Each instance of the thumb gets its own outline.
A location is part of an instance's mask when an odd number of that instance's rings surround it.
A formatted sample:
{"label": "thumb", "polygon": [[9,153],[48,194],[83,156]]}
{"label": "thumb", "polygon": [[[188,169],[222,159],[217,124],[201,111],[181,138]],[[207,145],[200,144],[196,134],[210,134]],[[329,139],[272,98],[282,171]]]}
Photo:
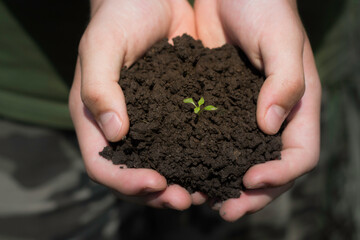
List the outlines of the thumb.
{"label": "thumb", "polygon": [[101,129],[107,140],[114,142],[119,140],[127,133],[129,126],[129,119],[127,113],[124,94],[118,82],[120,74],[119,70],[122,66],[123,62],[124,50],[116,44],[111,42],[112,38],[98,41],[93,37],[85,34],[79,45],[79,55],[81,70],[81,98],[85,105],[90,111]]}
{"label": "thumb", "polygon": [[147,48],[160,39],[165,37],[169,28],[171,16],[169,13],[169,8],[164,1],[144,1],[104,1],[101,7],[96,12],[89,24],[80,42],[79,49],[79,54],[81,70],[81,97],[84,104],[90,111],[101,129],[107,140],[114,142],[119,140],[128,132],[129,126],[129,119],[127,112],[124,94],[118,82],[120,75],[120,70],[123,65],[129,66],[133,62],[145,52]]}
{"label": "thumb", "polygon": [[301,99],[305,91],[305,86],[303,64],[303,56],[304,36],[300,33],[299,35],[288,38],[283,38],[279,39],[276,37],[266,40],[266,44],[260,44],[260,52],[262,53],[262,57],[265,70],[266,79],[260,91],[257,104],[257,121],[260,128],[267,134],[273,134],[277,133],[281,126],[281,125],[297,102]]}

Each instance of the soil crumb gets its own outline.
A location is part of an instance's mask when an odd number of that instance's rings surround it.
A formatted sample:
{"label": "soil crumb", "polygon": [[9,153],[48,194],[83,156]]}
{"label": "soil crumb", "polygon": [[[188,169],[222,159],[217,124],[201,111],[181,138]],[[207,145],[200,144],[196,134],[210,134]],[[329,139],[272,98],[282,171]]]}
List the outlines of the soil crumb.
{"label": "soil crumb", "polygon": [[[195,40],[186,34],[173,39],[174,45],[170,45],[166,39],[157,43],[140,59],[129,68],[123,68],[119,82],[124,92],[130,121],[130,129],[125,139],[105,147],[100,155],[116,164],[124,164],[130,168],[152,168],[167,178],[168,184],[179,184],[191,193],[197,191],[204,193],[210,198],[219,201],[238,197],[243,189],[242,178],[246,171],[252,166],[266,161],[280,159],[282,146],[281,139],[281,132],[275,135],[266,135],[258,127],[256,121],[256,106],[258,94],[264,81],[263,75],[253,68],[243,53],[233,46],[228,44],[216,49],[205,48],[199,40]],[[182,101],[187,98],[193,98],[196,104],[202,96],[205,101],[201,108],[211,104],[219,109],[212,111],[204,111],[199,115],[194,113],[194,105]]]}

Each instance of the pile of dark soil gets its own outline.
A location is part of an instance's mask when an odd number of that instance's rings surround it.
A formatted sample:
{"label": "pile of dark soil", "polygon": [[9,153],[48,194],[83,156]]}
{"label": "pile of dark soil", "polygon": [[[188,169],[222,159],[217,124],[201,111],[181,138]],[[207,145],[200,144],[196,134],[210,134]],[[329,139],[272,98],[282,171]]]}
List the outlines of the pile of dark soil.
{"label": "pile of dark soil", "polygon": [[[256,107],[257,97],[264,80],[263,76],[251,67],[245,56],[238,51],[234,46],[226,45],[220,48],[212,49],[204,48],[200,41],[196,41],[189,36],[184,35],[173,39],[174,47],[164,40],[154,45],[145,55],[129,68],[122,69],[119,83],[124,91],[130,122],[130,130],[125,140],[108,145],[100,154],[107,159],[112,160],[114,164],[125,164],[130,168],[149,168],[154,169],[167,178],[168,184],[179,184],[190,192],[199,191],[216,200],[222,200],[239,197],[242,187],[242,178],[244,174],[252,165],[275,159],[280,159],[280,152],[282,147],[280,134],[272,136],[264,134],[258,127],[256,121]],[[195,114],[193,104],[183,103],[183,99],[192,97],[196,103],[203,96],[206,103],[202,106],[213,105],[217,107],[217,111],[204,111],[199,115]]]}

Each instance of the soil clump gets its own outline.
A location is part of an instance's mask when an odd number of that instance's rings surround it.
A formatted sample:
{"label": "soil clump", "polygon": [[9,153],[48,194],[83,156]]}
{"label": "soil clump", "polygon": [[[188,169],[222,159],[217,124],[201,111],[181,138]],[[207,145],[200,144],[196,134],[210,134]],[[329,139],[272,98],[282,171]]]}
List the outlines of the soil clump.
{"label": "soil clump", "polygon": [[[281,158],[281,132],[275,135],[266,135],[258,127],[256,121],[256,106],[258,94],[265,78],[250,65],[244,54],[232,45],[227,44],[219,48],[213,49],[204,48],[201,41],[196,41],[187,34],[173,39],[174,45],[170,45],[166,39],[157,43],[140,59],[129,68],[123,68],[119,82],[124,92],[130,121],[130,129],[125,139],[105,147],[100,155],[116,164],[124,164],[130,168],[152,168],[167,178],[168,184],[179,184],[191,192],[199,191],[218,201],[239,197],[243,188],[242,177],[252,165]],[[191,97],[197,103],[202,96],[206,100],[203,106],[212,105],[217,107],[217,111],[204,111],[199,115],[194,113],[194,105],[182,101]]]}

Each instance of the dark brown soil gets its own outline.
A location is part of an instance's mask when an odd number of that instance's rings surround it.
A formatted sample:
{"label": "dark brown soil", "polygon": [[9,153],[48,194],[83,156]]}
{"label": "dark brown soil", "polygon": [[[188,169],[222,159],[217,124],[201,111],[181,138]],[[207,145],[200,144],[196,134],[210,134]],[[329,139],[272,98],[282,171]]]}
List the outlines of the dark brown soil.
{"label": "dark brown soil", "polygon": [[[112,160],[114,164],[125,164],[130,168],[153,168],[165,177],[169,184],[179,184],[190,192],[199,191],[204,193],[213,199],[220,200],[239,197],[242,187],[242,178],[244,174],[252,165],[270,160],[279,159],[282,146],[280,133],[274,136],[264,134],[258,127],[256,121],[256,107],[257,97],[264,80],[263,76],[251,67],[245,57],[235,47],[228,45],[215,49],[204,48],[201,42],[185,35],[174,39],[174,46],[168,44],[167,39],[159,42],[131,67],[122,70],[119,82],[124,92],[130,121],[130,131],[123,141],[111,144],[100,153],[104,158]],[[196,102],[202,97],[206,100],[203,106],[212,105],[218,107],[216,111],[204,111],[199,116],[193,112],[194,107],[188,103],[183,103],[183,99],[192,97]]]}

